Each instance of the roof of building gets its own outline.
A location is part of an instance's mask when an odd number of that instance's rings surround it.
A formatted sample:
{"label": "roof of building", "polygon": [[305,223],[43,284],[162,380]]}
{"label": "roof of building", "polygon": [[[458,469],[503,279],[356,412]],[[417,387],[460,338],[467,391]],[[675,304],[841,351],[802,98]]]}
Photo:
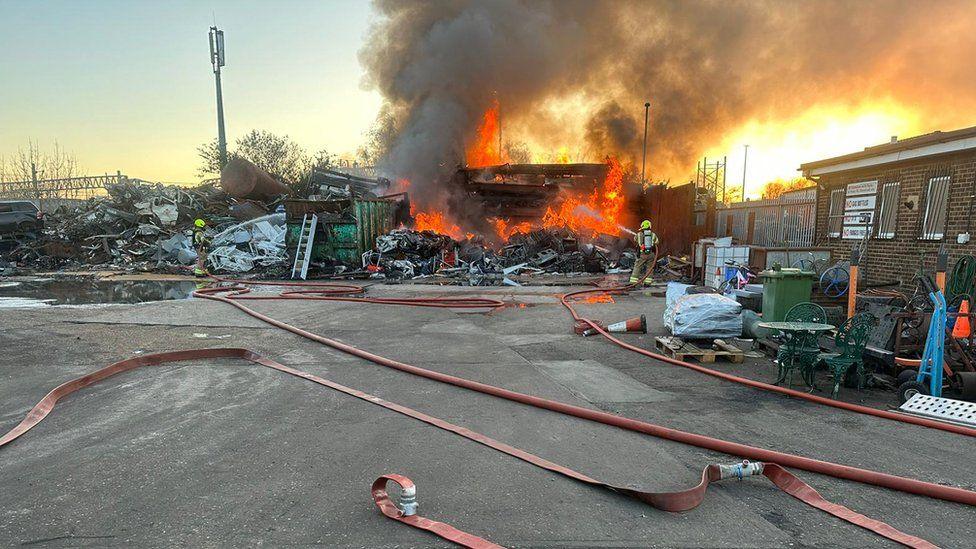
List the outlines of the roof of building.
{"label": "roof of building", "polygon": [[[938,131],[865,148],[864,150],[840,156],[801,164],[800,170],[809,175],[839,171],[935,155],[976,148],[976,126],[946,132]],[[954,146],[943,146],[950,143]]]}

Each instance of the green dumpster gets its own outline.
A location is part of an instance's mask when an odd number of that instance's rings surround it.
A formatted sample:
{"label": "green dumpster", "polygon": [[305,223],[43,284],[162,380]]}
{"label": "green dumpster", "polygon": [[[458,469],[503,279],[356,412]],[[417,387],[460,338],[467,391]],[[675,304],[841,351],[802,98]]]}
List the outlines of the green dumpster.
{"label": "green dumpster", "polygon": [[[373,248],[377,236],[388,233],[393,227],[393,212],[396,205],[392,200],[359,198],[351,200],[316,201],[308,200],[287,200],[285,204],[288,215],[287,224],[286,243],[292,258],[301,230],[301,223],[305,213],[316,213],[319,217],[311,256],[313,261],[332,259],[354,265],[360,264],[362,253]],[[338,212],[348,212],[344,216]]]}
{"label": "green dumpster", "polygon": [[815,277],[815,273],[794,268],[774,268],[760,273],[763,284],[762,321],[783,321],[788,310],[796,304],[810,301],[813,281]]}

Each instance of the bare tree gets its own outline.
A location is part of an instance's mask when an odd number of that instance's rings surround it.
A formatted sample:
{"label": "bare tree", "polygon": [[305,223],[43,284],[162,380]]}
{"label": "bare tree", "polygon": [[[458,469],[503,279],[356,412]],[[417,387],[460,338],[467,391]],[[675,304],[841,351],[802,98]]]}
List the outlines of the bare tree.
{"label": "bare tree", "polygon": [[28,141],[27,146],[19,148],[17,152],[9,157],[0,157],[0,181],[7,182],[31,181],[34,169],[38,179],[63,179],[78,176],[78,168],[77,161],[74,155],[67,152],[55,141],[52,148],[48,151],[44,151],[33,141]]}
{"label": "bare tree", "polygon": [[[250,161],[284,183],[293,185],[305,180],[312,167],[324,167],[334,165],[335,157],[323,149],[312,155],[292,140],[287,135],[281,136],[263,130],[253,130],[236,141],[234,150],[228,154],[232,157],[238,157]],[[197,173],[202,177],[216,177],[220,172],[218,141],[214,140],[198,147],[198,155],[203,162]]]}

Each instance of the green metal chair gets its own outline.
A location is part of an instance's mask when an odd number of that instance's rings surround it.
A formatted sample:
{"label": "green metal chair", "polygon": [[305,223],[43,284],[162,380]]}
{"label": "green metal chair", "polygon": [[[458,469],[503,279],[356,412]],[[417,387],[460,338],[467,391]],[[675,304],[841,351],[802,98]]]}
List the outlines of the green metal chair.
{"label": "green metal chair", "polygon": [[[783,344],[778,350],[777,359],[779,366],[778,376],[775,384],[779,384],[789,378],[789,386],[792,387],[792,375],[794,370],[800,370],[802,378],[807,385],[813,387],[813,367],[820,352],[817,334],[799,334],[795,333],[787,335]],[[819,305],[809,302],[795,305],[787,311],[784,320],[788,322],[808,322],[827,323],[827,312]]]}
{"label": "green metal chair", "polygon": [[840,326],[835,337],[835,342],[838,352],[832,353],[820,353],[817,362],[824,362],[834,382],[831,397],[836,398],[840,387],[851,368],[856,368],[855,372],[858,380],[857,389],[863,389],[865,378],[863,358],[863,352],[873,327],[878,324],[878,319],[872,313],[862,312],[848,319]]}

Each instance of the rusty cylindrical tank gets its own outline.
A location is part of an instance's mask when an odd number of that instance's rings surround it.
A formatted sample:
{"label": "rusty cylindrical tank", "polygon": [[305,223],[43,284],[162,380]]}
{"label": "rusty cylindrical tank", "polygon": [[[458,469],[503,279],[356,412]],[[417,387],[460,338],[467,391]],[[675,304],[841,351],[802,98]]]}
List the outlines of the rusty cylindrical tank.
{"label": "rusty cylindrical tank", "polygon": [[290,194],[290,189],[276,180],[266,172],[252,163],[239,157],[232,157],[225,165],[221,172],[220,184],[226,193],[238,198],[263,198],[286,194]]}

